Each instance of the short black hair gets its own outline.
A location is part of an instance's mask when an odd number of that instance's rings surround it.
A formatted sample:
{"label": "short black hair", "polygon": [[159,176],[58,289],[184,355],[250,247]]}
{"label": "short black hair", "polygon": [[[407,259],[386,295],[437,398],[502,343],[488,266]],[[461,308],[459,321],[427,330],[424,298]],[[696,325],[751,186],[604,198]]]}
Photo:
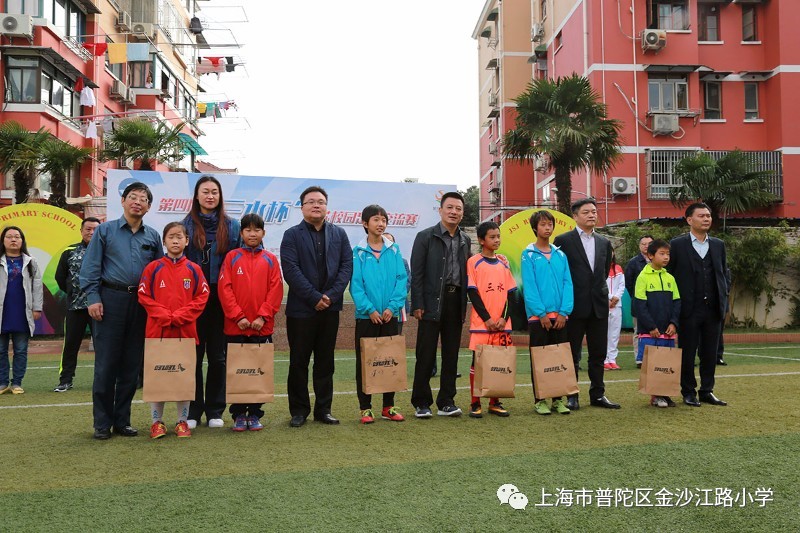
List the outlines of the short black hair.
{"label": "short black hair", "polygon": [[148,204],[152,205],[153,197],[152,192],[146,184],[137,181],[130,184],[125,188],[123,192],[122,197],[124,199],[128,196],[130,192],[137,191],[143,191],[146,193],[148,200]]}
{"label": "short black hair", "polygon": [[693,216],[694,211],[698,209],[708,209],[710,213],[711,211],[710,207],[706,203],[702,202],[697,202],[690,204],[687,208],[685,212],[685,218]]}
{"label": "short black hair", "polygon": [[541,210],[536,212],[531,216],[530,220],[530,224],[534,233],[538,238],[537,228],[539,223],[543,218],[551,222],[555,225],[555,217],[549,211]]}
{"label": "short black hair", "polygon": [[[388,215],[384,208],[376,204],[372,204],[365,207],[362,212],[362,222],[367,223],[373,216],[380,215],[386,218],[388,223]],[[367,227],[364,227],[365,232],[368,233]]]}
{"label": "short black hair", "polygon": [[317,192],[322,194],[325,197],[326,203],[328,199],[328,194],[322,187],[318,186],[310,186],[301,193],[300,198],[301,204],[303,203],[306,195],[313,192]]}
{"label": "short black hair", "polygon": [[651,239],[655,239],[654,238],[653,236],[649,234],[644,234],[646,235],[642,235],[639,239],[638,241],[640,244],[642,240],[647,238]]}
{"label": "short black hair", "polygon": [[453,191],[445,193],[442,197],[440,201],[440,207],[442,207],[445,201],[450,198],[454,198],[460,200],[463,206],[465,205],[465,201],[463,197],[460,193]]}
{"label": "short black hair", "polygon": [[576,214],[584,205],[591,204],[597,207],[597,201],[593,198],[590,197],[586,198],[582,198],[576,201],[571,204],[571,213]]}
{"label": "short black hair", "polygon": [[165,226],[162,232],[162,241],[166,241],[166,237],[170,230],[176,227],[180,227],[183,230],[184,236],[185,234],[188,240],[188,230],[182,222],[174,221],[165,225]]}
{"label": "short black hair", "polygon": [[265,226],[263,218],[259,214],[255,213],[248,213],[241,218],[240,222],[240,226],[241,230],[253,227],[257,229],[264,230]]}
{"label": "short black hair", "polygon": [[660,239],[656,239],[651,242],[648,246],[647,251],[648,255],[655,255],[658,250],[664,248],[670,251],[671,245],[665,240]]}
{"label": "short black hair", "polygon": [[82,220],[81,225],[81,230],[87,222],[94,222],[100,224],[102,223],[98,218],[94,217],[87,217]]}
{"label": "short black hair", "polygon": [[477,237],[480,239],[484,239],[489,231],[495,229],[499,230],[499,225],[495,222],[491,221],[487,221],[480,224],[477,228]]}

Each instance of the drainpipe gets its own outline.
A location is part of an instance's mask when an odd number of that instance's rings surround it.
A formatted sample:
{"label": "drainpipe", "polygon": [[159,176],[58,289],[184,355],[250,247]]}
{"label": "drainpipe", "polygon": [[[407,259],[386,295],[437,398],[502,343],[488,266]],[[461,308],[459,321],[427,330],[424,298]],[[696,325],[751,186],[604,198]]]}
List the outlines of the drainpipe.
{"label": "drainpipe", "polygon": [[634,96],[635,124],[635,153],[636,167],[637,189],[637,218],[641,220],[642,216],[641,177],[640,140],[639,110],[636,52],[637,41],[635,37],[637,36],[635,24],[636,19],[635,2],[632,2],[630,10],[632,14],[632,21],[631,25],[634,38],[632,41],[633,74]]}

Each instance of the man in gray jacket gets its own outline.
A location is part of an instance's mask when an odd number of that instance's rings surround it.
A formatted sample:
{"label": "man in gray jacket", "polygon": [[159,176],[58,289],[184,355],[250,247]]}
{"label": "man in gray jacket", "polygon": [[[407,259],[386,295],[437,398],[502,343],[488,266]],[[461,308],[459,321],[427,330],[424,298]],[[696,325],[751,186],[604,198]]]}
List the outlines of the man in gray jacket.
{"label": "man in gray jacket", "polygon": [[418,418],[432,418],[431,407],[433,400],[430,384],[432,370],[435,363],[437,344],[441,336],[442,365],[439,391],[436,401],[439,416],[459,416],[462,412],[455,404],[457,364],[462,328],[466,313],[467,287],[466,263],[470,255],[470,239],[458,228],[464,213],[464,199],[458,192],[447,192],[441,199],[439,213],[442,219],[439,223],[418,233],[412,249],[411,264],[411,305],[414,317],[419,321],[416,348],[416,366],[411,400]]}

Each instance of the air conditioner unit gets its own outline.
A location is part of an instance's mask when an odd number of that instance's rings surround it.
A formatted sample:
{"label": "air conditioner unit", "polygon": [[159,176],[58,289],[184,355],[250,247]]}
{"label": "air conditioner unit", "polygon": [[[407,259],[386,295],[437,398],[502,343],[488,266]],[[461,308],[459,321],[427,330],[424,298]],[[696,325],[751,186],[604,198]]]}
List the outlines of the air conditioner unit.
{"label": "air conditioner unit", "polygon": [[31,15],[17,14],[0,14],[0,34],[7,37],[25,37],[29,39],[33,39],[33,21]]}
{"label": "air conditioner unit", "polygon": [[641,41],[642,51],[658,51],[665,47],[666,43],[666,31],[662,30],[657,30],[650,29],[642,31]]}
{"label": "air conditioner unit", "polygon": [[538,156],[534,158],[534,169],[537,171],[541,172],[545,172],[546,171],[548,166],[547,162],[544,157]]}
{"label": "air conditioner unit", "polygon": [[677,114],[652,114],[652,129],[654,135],[669,135],[679,131],[679,123]]}
{"label": "air conditioner unit", "polygon": [[128,90],[125,84],[118,80],[114,80],[110,89],[109,95],[112,99],[120,101],[128,99]]}
{"label": "air conditioner unit", "polygon": [[150,23],[140,22],[134,22],[131,29],[133,37],[139,40],[147,40],[154,36],[154,25]]}
{"label": "air conditioner unit", "polygon": [[490,141],[489,144],[488,150],[490,154],[495,155],[497,154],[498,150],[497,143],[493,141]]}
{"label": "air conditioner unit", "polygon": [[637,185],[637,179],[634,177],[616,177],[612,179],[612,194],[619,195],[631,195],[636,193]]}
{"label": "air conditioner unit", "polygon": [[496,93],[492,92],[490,92],[488,96],[488,103],[490,107],[496,107],[498,103],[498,98]]}
{"label": "air conditioner unit", "polygon": [[129,13],[125,11],[120,11],[117,18],[116,25],[117,29],[121,31],[127,32],[131,31],[132,22],[131,17]]}
{"label": "air conditioner unit", "polygon": [[533,23],[531,30],[531,42],[539,42],[543,40],[544,36],[544,29],[543,24],[539,23]]}
{"label": "air conditioner unit", "polygon": [[126,99],[127,103],[133,106],[137,105],[136,104],[136,92],[132,89],[128,88],[127,95]]}

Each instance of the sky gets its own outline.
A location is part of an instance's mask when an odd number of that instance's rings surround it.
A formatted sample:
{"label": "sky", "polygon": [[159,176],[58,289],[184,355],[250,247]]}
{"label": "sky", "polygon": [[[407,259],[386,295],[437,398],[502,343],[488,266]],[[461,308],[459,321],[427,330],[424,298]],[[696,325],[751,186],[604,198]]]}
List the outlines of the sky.
{"label": "sky", "polygon": [[245,64],[233,73],[201,76],[201,82],[208,92],[199,96],[201,101],[234,100],[239,107],[215,122],[201,118],[200,127],[207,134],[198,141],[210,154],[201,158],[224,168],[236,168],[244,175],[389,181],[417,178],[420,182],[456,185],[460,191],[479,183],[478,44],[471,36],[485,0],[237,0],[201,1],[202,18],[208,22],[205,34],[210,43],[232,42],[231,34],[212,28],[229,27],[242,48],[201,51],[200,55],[233,55]]}

